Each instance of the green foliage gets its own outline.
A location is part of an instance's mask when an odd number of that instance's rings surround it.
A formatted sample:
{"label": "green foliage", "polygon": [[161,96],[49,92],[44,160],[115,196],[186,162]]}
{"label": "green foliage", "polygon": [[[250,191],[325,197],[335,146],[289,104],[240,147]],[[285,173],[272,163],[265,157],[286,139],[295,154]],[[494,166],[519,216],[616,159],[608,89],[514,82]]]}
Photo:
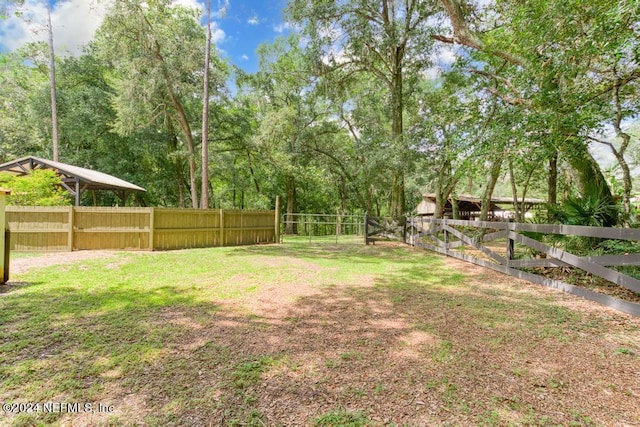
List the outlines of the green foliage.
{"label": "green foliage", "polygon": [[592,226],[599,227],[611,227],[617,224],[618,212],[618,207],[614,204],[610,198],[603,198],[599,193],[588,193],[581,196],[570,196],[563,202],[559,208],[552,209],[559,222],[570,225]]}
{"label": "green foliage", "polygon": [[232,373],[233,386],[239,389],[245,389],[259,381],[263,373],[267,371],[275,362],[274,358],[270,356],[265,356],[258,359],[240,364]]}
{"label": "green foliage", "polygon": [[360,427],[370,425],[371,421],[366,416],[360,412],[356,412],[344,410],[341,409],[328,412],[314,419],[313,424],[314,427]]}
{"label": "green foliage", "polygon": [[11,195],[6,198],[9,205],[22,206],[58,206],[71,204],[70,198],[66,190],[62,186],[61,178],[54,171],[48,170],[34,170],[30,174],[23,176],[14,176],[6,173],[0,172],[0,187],[11,189]]}

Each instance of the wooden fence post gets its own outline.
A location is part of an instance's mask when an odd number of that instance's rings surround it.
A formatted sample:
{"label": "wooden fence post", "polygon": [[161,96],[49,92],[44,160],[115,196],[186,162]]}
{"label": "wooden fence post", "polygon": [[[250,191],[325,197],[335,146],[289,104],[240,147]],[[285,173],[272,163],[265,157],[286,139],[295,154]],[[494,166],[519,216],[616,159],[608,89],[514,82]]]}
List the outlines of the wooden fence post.
{"label": "wooden fence post", "polygon": [[72,252],[74,248],[74,233],[75,211],[75,207],[73,206],[69,206],[68,219],[68,241],[67,243],[68,251]]}
{"label": "wooden fence post", "polygon": [[445,253],[448,254],[449,250],[449,235],[448,231],[444,228],[447,224],[447,221],[444,217],[442,220],[443,227],[443,231],[444,235],[443,238],[445,246]]}
{"label": "wooden fence post", "polygon": [[507,266],[509,266],[509,260],[513,260],[514,258],[514,240],[510,238],[507,238],[506,245],[506,254]]}
{"label": "wooden fence post", "polygon": [[9,192],[11,191],[0,188],[0,284],[3,284],[7,282],[9,278],[9,249],[10,245],[6,243],[10,238],[7,226],[6,228],[5,211],[5,196],[11,193]]}
{"label": "wooden fence post", "polygon": [[224,209],[220,208],[219,233],[220,246],[222,247],[225,246],[224,237]]}
{"label": "wooden fence post", "polygon": [[281,242],[280,237],[280,196],[276,196],[275,207],[274,229],[274,243],[280,244],[279,243]]}
{"label": "wooden fence post", "polygon": [[369,244],[368,235],[368,212],[365,212],[364,219],[364,231],[365,245],[367,245]]}
{"label": "wooden fence post", "polygon": [[155,220],[155,211],[153,207],[151,207],[149,213],[149,250],[152,251],[154,250],[154,242]]}

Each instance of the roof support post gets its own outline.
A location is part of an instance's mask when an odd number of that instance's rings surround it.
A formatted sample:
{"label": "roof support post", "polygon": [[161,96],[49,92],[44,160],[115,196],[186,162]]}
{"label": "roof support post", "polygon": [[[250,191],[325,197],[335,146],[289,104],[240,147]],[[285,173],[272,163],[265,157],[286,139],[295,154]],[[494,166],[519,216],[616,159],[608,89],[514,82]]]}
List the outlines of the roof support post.
{"label": "roof support post", "polygon": [[75,206],[80,206],[80,191],[81,193],[80,186],[80,180],[77,178],[76,177],[75,184]]}

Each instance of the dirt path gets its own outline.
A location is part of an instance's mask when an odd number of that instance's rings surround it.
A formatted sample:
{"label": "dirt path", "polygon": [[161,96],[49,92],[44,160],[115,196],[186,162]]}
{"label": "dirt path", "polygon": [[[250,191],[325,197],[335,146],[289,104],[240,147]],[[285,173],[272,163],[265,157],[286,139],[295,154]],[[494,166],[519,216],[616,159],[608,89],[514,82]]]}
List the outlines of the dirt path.
{"label": "dirt path", "polygon": [[60,252],[39,254],[41,253],[26,254],[16,257],[12,257],[10,264],[10,275],[24,273],[33,268],[39,268],[82,261],[86,260],[104,258],[114,256],[118,252],[110,251],[75,251],[71,252]]}

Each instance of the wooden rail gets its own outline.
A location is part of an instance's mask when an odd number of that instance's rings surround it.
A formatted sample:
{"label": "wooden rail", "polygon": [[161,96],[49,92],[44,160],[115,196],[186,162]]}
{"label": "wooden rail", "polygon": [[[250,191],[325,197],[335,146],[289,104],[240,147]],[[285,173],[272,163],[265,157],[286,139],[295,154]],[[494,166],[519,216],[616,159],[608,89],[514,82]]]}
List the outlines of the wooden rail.
{"label": "wooden rail", "polygon": [[[636,293],[640,294],[640,280],[607,267],[616,266],[640,266],[640,253],[617,255],[589,256],[579,256],[562,249],[551,246],[522,233],[535,233],[635,241],[640,241],[640,229],[605,228],[563,225],[470,221],[424,218],[426,217],[414,217],[407,220],[407,233],[405,241],[411,245],[431,250],[539,284],[561,290],[605,305],[636,316],[640,316],[640,304],[616,298],[581,287],[544,277],[521,269],[541,267],[555,268],[560,267],[572,267],[580,269]],[[531,257],[515,259],[515,244],[531,249],[530,253],[538,253],[542,258]],[[501,246],[497,243],[502,240]]]}
{"label": "wooden rail", "polygon": [[66,251],[92,249],[137,250],[158,250],[243,245],[276,242],[275,227],[278,216],[275,211],[212,210],[159,208],[136,208],[70,207],[6,207],[6,222],[11,234],[11,249],[21,251]]}

